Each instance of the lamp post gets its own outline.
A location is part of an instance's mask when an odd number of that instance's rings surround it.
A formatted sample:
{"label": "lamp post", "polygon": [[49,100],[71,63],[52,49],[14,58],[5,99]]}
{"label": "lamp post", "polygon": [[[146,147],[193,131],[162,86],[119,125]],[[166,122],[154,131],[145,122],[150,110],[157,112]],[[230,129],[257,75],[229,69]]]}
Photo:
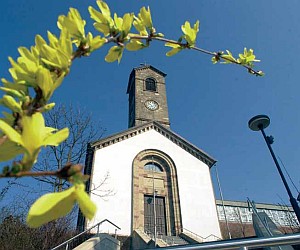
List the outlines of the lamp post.
{"label": "lamp post", "polygon": [[282,180],[287,191],[290,201],[299,223],[300,223],[300,209],[296,199],[293,196],[286,180],[282,171],[275,155],[271,146],[273,142],[273,137],[271,136],[266,136],[264,129],[268,127],[270,123],[270,118],[266,115],[257,115],[249,120],[248,125],[251,130],[256,131],[261,131],[262,134],[268,147],[275,164]]}

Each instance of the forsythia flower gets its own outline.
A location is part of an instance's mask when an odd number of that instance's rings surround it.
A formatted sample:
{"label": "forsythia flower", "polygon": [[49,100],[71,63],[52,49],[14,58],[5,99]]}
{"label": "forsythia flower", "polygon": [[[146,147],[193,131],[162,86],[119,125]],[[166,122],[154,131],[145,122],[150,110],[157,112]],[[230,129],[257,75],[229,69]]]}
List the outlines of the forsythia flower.
{"label": "forsythia flower", "polygon": [[68,128],[65,128],[55,133],[52,133],[57,130],[50,127],[46,127],[43,115],[40,113],[36,113],[31,116],[23,116],[21,121],[22,127],[22,133],[17,131],[4,121],[0,119],[0,130],[2,130],[4,134],[6,134],[9,140],[19,145],[25,149],[25,152],[23,162],[26,168],[30,168],[36,160],[40,149],[43,146],[51,145],[52,146],[57,146],[68,137],[69,133]]}
{"label": "forsythia flower", "polygon": [[76,184],[67,190],[61,192],[53,193],[48,194],[44,195],[37,200],[35,202],[31,207],[28,214],[27,219],[27,223],[30,227],[35,228],[40,226],[50,221],[57,219],[66,215],[71,211],[77,200],[80,210],[88,219],[92,219],[96,211],[96,207],[94,203],[90,199],[88,195],[85,191],[85,184]]}

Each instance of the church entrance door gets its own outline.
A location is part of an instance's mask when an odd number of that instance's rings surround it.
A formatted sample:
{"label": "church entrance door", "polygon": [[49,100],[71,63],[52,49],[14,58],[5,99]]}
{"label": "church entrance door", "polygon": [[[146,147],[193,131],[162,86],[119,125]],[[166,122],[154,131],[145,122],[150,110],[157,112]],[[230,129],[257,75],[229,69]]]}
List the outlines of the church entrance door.
{"label": "church entrance door", "polygon": [[[149,195],[145,195],[144,198],[144,229],[146,233],[149,233],[154,234],[154,200],[153,196]],[[166,235],[166,227],[165,206],[165,201],[164,197],[155,197],[155,201],[156,221],[156,229],[157,235]]]}

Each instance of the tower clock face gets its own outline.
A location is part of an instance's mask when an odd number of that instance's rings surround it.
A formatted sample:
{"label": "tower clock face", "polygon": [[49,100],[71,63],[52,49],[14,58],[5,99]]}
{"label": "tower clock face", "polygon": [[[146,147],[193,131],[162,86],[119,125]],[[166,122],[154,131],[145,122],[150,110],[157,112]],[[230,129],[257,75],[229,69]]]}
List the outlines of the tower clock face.
{"label": "tower clock face", "polygon": [[145,102],[145,104],[146,108],[152,111],[157,110],[158,108],[158,103],[156,101],[152,100],[149,100]]}

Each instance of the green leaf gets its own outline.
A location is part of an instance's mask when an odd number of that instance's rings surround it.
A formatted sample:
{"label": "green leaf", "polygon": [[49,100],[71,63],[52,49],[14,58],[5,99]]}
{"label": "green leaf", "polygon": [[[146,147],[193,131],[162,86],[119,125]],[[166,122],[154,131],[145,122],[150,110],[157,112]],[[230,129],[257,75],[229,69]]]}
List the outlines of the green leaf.
{"label": "green leaf", "polygon": [[148,33],[145,25],[142,20],[141,21],[138,17],[134,16],[134,20],[135,19],[133,23],[133,24],[135,28],[139,33],[140,35],[144,36],[148,36]]}
{"label": "green leaf", "polygon": [[5,92],[9,95],[13,96],[14,97],[18,97],[16,98],[23,99],[24,97],[24,92],[8,88],[2,87],[0,87],[0,91],[1,90]]}
{"label": "green leaf", "polygon": [[91,6],[88,7],[88,8],[90,15],[91,18],[97,22],[102,23],[106,23],[107,20],[106,19],[103,14],[96,10]]}
{"label": "green leaf", "polygon": [[119,61],[117,62],[120,62],[124,48],[122,48],[118,46],[115,46],[111,47],[108,53],[105,58],[105,61],[108,62],[113,62],[117,60]]}
{"label": "green leaf", "polygon": [[55,49],[46,44],[42,46],[41,54],[42,58],[41,60],[46,64],[53,67],[65,70],[67,70],[71,62],[69,57],[64,54],[61,50],[60,48]]}
{"label": "green leaf", "polygon": [[3,111],[2,113],[4,117],[0,118],[2,120],[5,122],[10,125],[13,125],[15,121],[15,116],[14,118],[13,114]]}
{"label": "green leaf", "polygon": [[21,56],[31,61],[35,61],[37,58],[25,47],[19,47],[18,50]]}
{"label": "green leaf", "polygon": [[122,18],[117,16],[116,12],[114,15],[114,19],[115,25],[117,32],[120,32],[122,30],[123,20]]}
{"label": "green leaf", "polygon": [[82,32],[79,31],[79,26],[78,28],[77,23],[67,18],[64,19],[63,27],[69,31],[72,36],[80,39],[84,37],[83,36]]}
{"label": "green leaf", "polygon": [[256,57],[253,53],[253,49],[249,49],[249,52],[246,47],[245,49],[244,47],[244,52],[243,54],[239,54],[239,59],[237,59],[238,63],[252,67],[254,66],[253,62],[259,62],[260,60],[255,59]]}
{"label": "green leaf", "polygon": [[134,21],[133,24],[137,31],[139,31],[139,34],[143,36],[147,36],[148,34],[148,33],[145,26],[143,25],[144,24],[136,21]]}
{"label": "green leaf", "polygon": [[56,129],[47,127],[45,127],[45,123],[43,115],[38,112],[30,116],[23,115],[21,120],[22,130],[21,134],[4,121],[0,119],[0,130],[2,130],[4,134],[6,134],[10,140],[22,146],[26,151],[26,152],[22,161],[27,170],[29,170],[36,160],[41,147],[47,145],[51,145],[55,146],[67,138],[69,132],[67,128],[61,130],[53,134],[51,133],[57,130]]}
{"label": "green leaf", "polygon": [[101,36],[97,36],[93,38],[92,34],[89,32],[87,36],[89,47],[90,45],[90,52],[91,52],[98,49],[103,46],[106,42],[107,40],[104,38],[99,37]]}
{"label": "green leaf", "polygon": [[1,129],[3,133],[8,136],[8,137],[11,141],[21,145],[23,144],[23,142],[20,134],[8,124],[2,120],[0,120],[0,131]]}
{"label": "green leaf", "polygon": [[21,104],[16,101],[13,97],[8,95],[4,95],[2,99],[1,98],[1,103],[10,109],[15,112],[22,113],[22,109]]}
{"label": "green leaf", "polygon": [[4,86],[5,87],[7,88],[16,90],[22,92],[26,94],[28,93],[28,89],[27,86],[23,85],[25,84],[14,83],[10,82],[3,78],[1,80]]}
{"label": "green leaf", "polygon": [[46,42],[40,35],[36,35],[35,40],[37,50],[40,52],[42,51],[42,47],[47,44]]}
{"label": "green leaf", "polygon": [[149,5],[148,8],[142,7],[140,10],[140,16],[142,19],[144,24],[148,29],[152,29],[153,28],[151,15]]}
{"label": "green leaf", "polygon": [[181,46],[181,45],[174,43],[167,42],[166,41],[165,46],[175,48],[180,48]]}
{"label": "green leaf", "polygon": [[57,59],[59,62],[61,66],[61,69],[65,70],[65,72],[68,72],[68,69],[70,65],[71,61],[69,57],[65,54],[64,54],[62,50],[58,49],[57,52],[58,52],[57,55]]}
{"label": "green leaf", "polygon": [[173,49],[167,52],[166,55],[167,56],[172,56],[176,54],[182,50],[183,49],[179,44],[171,43],[167,42],[166,44],[165,42],[165,46],[170,47],[174,48]]}
{"label": "green leaf", "polygon": [[38,49],[34,46],[31,46],[31,52],[33,56],[37,59],[39,59],[39,53]]}
{"label": "green leaf", "polygon": [[74,8],[70,8],[67,16],[62,16],[64,15],[59,16],[57,23],[57,26],[62,30],[67,30],[71,37],[75,39],[74,41],[77,40],[81,41],[82,40],[85,38],[85,24],[86,24],[85,20],[82,19],[78,10]]}
{"label": "green leaf", "polygon": [[95,29],[104,34],[104,36],[106,36],[110,35],[110,28],[108,24],[98,23],[94,23],[94,25]]}
{"label": "green leaf", "polygon": [[155,37],[164,37],[164,34],[162,33],[157,33],[156,32]]}
{"label": "green leaf", "polygon": [[58,50],[49,46],[50,45],[44,44],[42,47],[41,52],[41,56],[52,62],[59,63],[57,59]]}
{"label": "green leaf", "polygon": [[71,33],[72,35],[81,39],[83,39],[85,36],[85,30],[84,32],[85,22],[86,24],[85,20],[82,19],[78,10],[74,8],[70,8],[70,10],[68,14],[68,19],[67,19],[64,21],[71,20],[69,21],[74,22],[77,28],[77,30],[73,33]]}
{"label": "green leaf", "polygon": [[181,26],[181,28],[183,32],[185,35],[184,37],[186,41],[187,41],[190,46],[194,46],[194,45],[196,41],[197,34],[199,30],[199,22],[198,19],[196,23],[195,23],[193,28],[191,28],[190,24],[187,20],[184,25]]}
{"label": "green leaf", "polygon": [[55,63],[44,58],[40,58],[42,59],[40,60],[48,66],[55,68],[61,68],[61,65],[57,63]]}
{"label": "green leaf", "polygon": [[36,113],[31,116],[23,116],[22,121],[22,125],[23,129],[22,134],[22,143],[23,147],[27,150],[30,155],[34,155],[39,148],[43,145],[43,140],[45,136],[45,124],[43,116],[41,113]]}
{"label": "green leaf", "polygon": [[93,218],[96,212],[97,208],[95,204],[93,203],[88,195],[85,191],[85,185],[83,184],[79,185],[77,185],[75,193],[76,195],[76,199],[79,205],[79,207],[82,213],[90,220]]}
{"label": "green leaf", "polygon": [[67,128],[65,128],[53,134],[51,134],[47,137],[45,139],[43,143],[44,146],[48,145],[53,146],[57,146],[63,141],[67,139],[69,135],[69,129]]}
{"label": "green leaf", "polygon": [[226,50],[227,54],[220,55],[222,56],[220,57],[224,60],[220,63],[227,64],[233,63],[238,61],[233,57],[231,52],[228,50]]}
{"label": "green leaf", "polygon": [[[52,95],[54,90],[55,90],[60,86],[66,75],[65,73],[62,73],[60,77],[56,79],[54,83],[53,84],[51,91],[52,91],[51,94]],[[49,99],[51,97],[50,95]]]}
{"label": "green leaf", "polygon": [[75,185],[67,190],[60,192],[55,193],[51,193],[44,195],[37,200],[35,202],[31,207],[28,214],[27,219],[27,223],[30,227],[35,228],[40,226],[50,221],[57,219],[66,215],[71,211],[76,201],[77,201],[82,212],[88,219],[92,219],[94,216],[96,211],[96,207],[94,203],[90,199],[88,195],[84,190],[86,185],[80,183]]}
{"label": "green leaf", "polygon": [[129,43],[126,44],[126,49],[130,51],[134,51],[142,49],[148,46],[145,45],[140,41],[136,39],[131,39]]}
{"label": "green leaf", "polygon": [[44,99],[47,101],[50,97],[52,93],[52,89],[53,81],[51,76],[50,71],[43,67],[39,67],[38,71],[37,72],[37,83],[41,90],[42,90]]}
{"label": "green leaf", "polygon": [[36,228],[46,223],[64,216],[68,214],[72,209],[75,203],[76,198],[74,194],[75,188],[74,186],[69,189],[65,191],[54,193],[44,195],[37,200],[35,202],[31,207],[28,214],[27,219],[27,223],[31,228]]}
{"label": "green leaf", "polygon": [[57,48],[58,46],[58,38],[53,34],[49,31],[47,31],[47,32],[49,43],[50,46],[53,47]]}
{"label": "green leaf", "polygon": [[15,71],[18,72],[27,74],[27,72],[16,62],[10,57],[8,57],[8,59],[12,66]]}
{"label": "green leaf", "polygon": [[97,1],[97,4],[102,13],[106,18],[107,20],[110,16],[111,18],[111,13],[109,7],[105,2],[101,1]]}
{"label": "green leaf", "polygon": [[71,58],[73,52],[73,48],[71,39],[69,35],[69,33],[66,29],[62,29],[61,32],[59,40],[59,46],[69,59],[70,58]]}
{"label": "green leaf", "polygon": [[55,105],[55,103],[51,103],[47,104],[40,108],[41,112],[47,112],[53,109]]}
{"label": "green leaf", "polygon": [[0,144],[0,160],[1,162],[10,160],[16,157],[16,156],[25,152],[25,150],[17,144],[7,139],[7,140]]}
{"label": "green leaf", "polygon": [[58,16],[57,26],[60,30],[64,29],[64,25],[63,25],[65,17],[64,15],[59,15],[61,16]]}
{"label": "green leaf", "polygon": [[124,34],[124,36],[128,36],[127,35],[129,32],[132,26],[133,20],[133,14],[129,13],[125,13],[127,14],[124,14],[123,19],[122,30]]}
{"label": "green leaf", "polygon": [[172,56],[176,54],[182,50],[181,48],[173,48],[173,49],[167,52],[166,55],[167,56]]}

